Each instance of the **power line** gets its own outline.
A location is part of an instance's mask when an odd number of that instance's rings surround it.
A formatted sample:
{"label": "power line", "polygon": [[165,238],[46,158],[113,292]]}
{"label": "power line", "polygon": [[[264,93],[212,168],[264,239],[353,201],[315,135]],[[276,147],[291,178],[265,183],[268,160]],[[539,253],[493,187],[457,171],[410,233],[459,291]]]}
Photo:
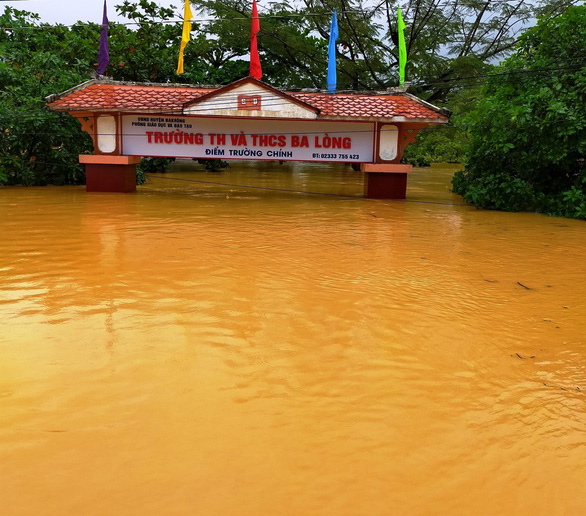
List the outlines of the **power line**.
{"label": "power line", "polygon": [[[585,65],[551,68],[546,68],[531,70],[514,70],[502,72],[461,77],[447,78],[442,80],[425,82],[411,82],[413,88],[424,88],[429,86],[446,85],[465,87],[475,87],[485,84],[502,84],[509,81],[509,76],[515,76],[519,80],[531,80],[533,75],[540,76],[554,75],[558,71],[577,71],[585,69]],[[302,88],[289,88],[284,94],[292,97],[318,109],[332,109],[340,102],[348,101],[354,97],[367,98],[377,98],[401,96],[401,93],[394,92],[391,87],[388,91],[374,90],[369,91],[359,90],[340,90],[334,95],[329,95],[326,90],[318,90],[310,89],[306,91]],[[209,107],[191,107],[189,113],[173,113],[163,107],[156,112],[152,111],[153,107],[145,107],[152,114],[165,114],[171,116],[187,116],[193,112],[202,113],[233,107],[240,94],[256,93],[256,90],[242,90],[235,94],[224,93],[222,101],[213,102]],[[290,104],[290,100],[264,100],[262,105],[266,107],[277,107]],[[13,109],[18,110],[19,115],[26,113],[40,113],[40,110],[30,111],[19,110],[17,105]],[[312,95],[325,95],[326,97],[321,97],[312,104],[311,99]],[[34,99],[41,105],[45,105],[45,101],[41,99]],[[123,87],[126,85],[122,82],[118,84],[114,83],[111,85]],[[117,110],[118,106],[108,106],[107,109]],[[177,88],[185,87],[185,85],[177,84]],[[144,87],[153,86],[149,83],[145,83]],[[575,62],[581,62],[582,58],[577,58]],[[142,84],[133,84],[139,88]],[[172,90],[173,86],[164,86]],[[62,111],[52,111],[58,114]],[[192,100],[196,100],[200,97],[196,97]],[[214,90],[209,88],[210,93]]]}
{"label": "power line", "polygon": [[[472,87],[484,84],[502,84],[509,82],[506,77],[517,75],[519,80],[531,79],[531,77],[523,77],[522,75],[534,74],[537,75],[553,75],[553,71],[560,71],[564,70],[571,71],[575,71],[584,69],[585,65],[573,67],[563,67],[535,70],[520,70],[474,76],[462,77],[422,83],[413,82],[412,85],[416,87],[424,88],[428,86],[451,85],[460,81],[464,83],[464,87]],[[492,78],[501,78],[501,80],[495,80]]]}
{"label": "power line", "polygon": [[[518,70],[450,79],[426,83],[417,83],[413,85],[420,88],[443,84],[464,88],[478,87],[482,84],[498,84],[508,81],[508,76],[515,75],[517,80],[531,80],[533,75],[549,75],[561,70],[581,70],[585,67],[569,67],[547,68],[532,70]],[[47,119],[48,112],[42,109],[29,110],[17,109],[12,113],[0,113],[0,119],[9,119],[16,118],[20,121],[42,121]],[[216,103],[210,107],[192,108],[198,114],[203,114],[227,107],[232,107],[237,98],[237,94],[226,94],[227,96],[224,101]],[[160,113],[147,113],[152,116],[159,114],[172,117],[189,117],[190,113],[170,113],[161,108]],[[265,107],[277,107],[290,103],[287,101],[273,100],[265,103]],[[51,112],[55,117],[64,116],[63,112]],[[333,96],[329,100],[334,106],[337,98]],[[348,90],[346,95],[351,96],[356,93],[352,90]],[[393,96],[392,91],[382,95]],[[441,127],[452,128],[455,126],[449,125]],[[127,115],[142,114],[138,113],[127,113]],[[310,97],[312,92],[305,93]],[[575,60],[579,62],[583,59],[579,58]],[[43,113],[45,117],[38,117]],[[299,92],[301,96],[305,92]],[[371,92],[374,94],[382,92]],[[39,99],[39,103],[43,102]]]}
{"label": "power line", "polygon": [[[479,78],[516,73],[537,73],[534,71],[514,71],[510,72],[505,72],[498,74],[488,74],[455,78],[447,78],[443,80],[423,83],[415,83],[414,86],[420,87],[424,88],[428,86],[439,85],[446,85],[458,81],[471,80],[478,81]],[[67,26],[65,25],[58,25],[54,26],[50,25],[15,27],[3,27],[4,30],[29,29],[38,29],[40,30],[58,28],[89,27],[96,28],[101,28],[98,23],[83,24],[79,23]],[[308,13],[277,15],[267,15],[267,17],[281,18],[285,18],[293,16],[318,16],[331,15],[330,11],[325,13]],[[145,22],[130,22],[126,24],[117,24],[120,25],[127,25],[159,23],[183,23],[183,20],[162,20],[158,22],[149,21]],[[341,14],[350,13],[365,13],[372,12],[372,10],[364,9],[360,10],[350,10],[340,11]],[[490,3],[506,3],[513,2],[517,3],[517,0],[494,0]],[[457,2],[453,3],[436,4],[436,6],[445,5],[467,5],[466,2]],[[236,17],[231,20],[250,20],[249,16],[241,18]],[[463,41],[452,40],[443,44],[447,45]],[[218,21],[218,19],[211,19],[199,21]],[[469,5],[477,5],[476,1]],[[344,90],[351,93],[353,90]],[[482,1],[479,5],[485,5]],[[557,68],[557,70],[561,70],[565,68]],[[468,86],[472,87],[473,83]]]}
{"label": "power line", "polygon": [[[509,76],[517,75],[520,80],[531,79],[530,75],[553,75],[558,71],[575,71],[584,69],[584,66],[564,66],[564,67],[521,70],[514,70],[489,74],[450,78],[439,81],[433,81],[422,83],[413,83],[414,87],[422,88],[441,84],[452,85],[459,83],[464,83],[463,87],[476,87],[483,83],[496,84],[505,82]],[[329,96],[325,99],[320,99],[319,103],[325,103],[326,107],[335,106],[342,96],[372,95],[372,98],[398,95],[390,91],[386,92],[376,91],[367,92],[354,90],[340,90],[336,95]],[[233,106],[239,94],[252,93],[254,90],[243,90],[235,94],[228,93],[224,94],[224,100],[220,102],[215,102],[212,106],[203,108],[192,108],[193,112],[202,113]],[[317,90],[305,91],[292,88],[288,91],[296,98],[305,96],[310,97],[314,94],[326,94],[325,90]],[[264,105],[268,107],[276,107],[288,104],[288,100],[265,100]],[[190,113],[176,114],[165,112],[162,107],[160,113],[176,116],[186,116]],[[38,113],[43,112],[38,110],[32,111],[26,111],[18,110],[18,117],[25,113]],[[575,62],[583,62],[586,58],[574,58]],[[312,102],[303,101],[310,105]],[[179,83],[176,87],[183,87]],[[0,115],[0,117],[9,115]],[[490,79],[487,81],[482,79]]]}
{"label": "power line", "polygon": [[[50,24],[19,26],[9,26],[1,27],[5,30],[47,30],[69,28],[92,28],[101,29],[101,22],[97,21],[95,22],[78,22],[69,25],[61,24],[52,25]],[[508,4],[513,3],[517,4],[522,3],[518,0],[502,0],[480,1],[463,0],[452,2],[444,2],[433,4],[433,9],[440,7],[463,7],[469,9],[479,9],[484,8],[487,4],[491,5]],[[307,18],[318,17],[331,17],[334,11],[325,11],[323,12],[295,12],[284,14],[259,14],[259,20],[270,19]],[[137,21],[133,22],[110,22],[110,25],[127,26],[183,24],[185,20],[182,18],[179,19]],[[386,7],[380,6],[372,9],[349,9],[336,11],[339,15],[350,14],[361,14],[371,16],[378,12],[385,13],[389,11]],[[192,24],[222,21],[222,18],[191,18]],[[235,16],[229,18],[229,21],[252,21],[252,16]],[[408,12],[408,5],[403,9]],[[552,11],[559,6],[556,5]]]}
{"label": "power line", "polygon": [[[2,27],[5,30],[44,30],[82,28],[90,28],[101,29],[101,23],[97,22],[89,22],[85,23],[77,22],[75,24],[67,25],[58,24],[54,25],[47,24],[22,26],[10,27],[12,26]],[[152,20],[132,22],[110,22],[110,25],[117,26],[167,25],[176,24],[184,24],[184,19],[175,19],[171,20]],[[331,17],[332,11],[320,13],[306,13],[279,15],[269,15],[259,16],[259,20],[266,19],[280,19],[297,18],[320,17]],[[191,24],[216,22],[223,20],[220,18],[192,18]],[[252,16],[237,16],[229,18],[229,21],[252,21]],[[345,10],[337,12],[340,14],[355,13],[364,13],[368,10]]]}
{"label": "power line", "polygon": [[[261,136],[273,135],[278,136],[302,135],[309,136],[323,135],[324,131],[283,132],[275,131],[268,133],[257,132],[253,133],[222,133],[225,137],[236,136],[243,134],[246,138],[254,135]],[[511,125],[524,128],[531,127],[544,127],[554,124],[558,125],[568,122],[575,122],[575,120],[568,119],[542,120],[534,119],[534,120],[518,123],[517,120],[511,120]],[[442,130],[466,131],[475,127],[481,127],[485,125],[484,123],[479,123],[475,124],[465,124],[451,125],[445,124],[426,127],[426,129]],[[54,131],[52,132],[35,131],[31,132],[27,131],[11,131],[9,132],[0,133],[0,140],[4,137],[16,136],[21,137],[41,136],[54,135]],[[327,131],[327,135],[332,135],[343,134],[347,135],[370,134],[374,133],[372,129],[361,131],[351,131],[347,130],[343,131]],[[145,136],[145,133],[124,133],[123,137]],[[211,133],[201,132],[204,137]],[[193,145],[191,144],[176,144],[179,145]],[[201,159],[215,159],[213,158],[198,158]],[[0,161],[7,158],[0,157]],[[327,151],[332,149],[324,149]]]}
{"label": "power line", "polygon": [[[448,78],[438,82],[447,82],[468,79],[472,79],[492,77],[511,75],[525,73],[551,72],[551,71],[568,69],[564,67],[554,68],[549,67],[547,68],[535,69],[513,70],[502,72],[480,74],[471,76],[457,77],[450,79]],[[569,61],[582,62],[586,64],[586,55],[580,56],[562,59],[556,59],[556,62],[564,61],[565,62]],[[423,75],[420,77],[432,77],[432,75]],[[429,82],[428,84],[434,84],[434,82]]]}
{"label": "power line", "polygon": [[[542,74],[549,75],[556,71],[569,70],[579,70],[584,68],[584,64],[580,66],[568,66],[553,68],[530,69],[518,70],[510,70],[501,72],[480,74],[460,77],[445,78],[441,80],[424,82],[420,83],[416,82],[411,83],[415,87],[421,87],[469,81],[478,81],[481,79],[497,77],[505,77],[513,75]],[[336,98],[345,94],[351,95],[355,94],[379,96],[384,95],[391,95],[396,94],[392,91],[368,90],[340,89],[337,92],[338,97],[331,95],[332,103],[336,102]],[[327,90],[312,89],[308,88],[292,87],[287,89],[287,93],[293,93],[293,96],[298,95],[310,95],[316,93],[328,94]],[[586,56],[578,56],[574,57],[556,60],[558,61],[582,63],[586,63]],[[120,81],[121,84],[113,83],[112,86],[125,86],[124,81]],[[174,87],[185,87],[185,85],[178,83]],[[199,88],[195,85],[188,85],[194,89]],[[213,88],[201,87],[201,89],[211,90]],[[170,82],[166,87],[173,87]],[[431,77],[431,75],[424,75],[421,77]],[[151,83],[145,83],[148,87]],[[225,94],[228,97],[233,94]],[[234,99],[237,94],[234,94]],[[244,91],[242,93],[248,93]]]}
{"label": "power line", "polygon": [[[340,194],[324,192],[317,192],[298,190],[294,190],[270,187],[266,187],[250,185],[243,185],[239,184],[215,182],[182,178],[176,178],[164,175],[163,176],[157,175],[156,177],[172,180],[188,182],[199,183],[223,186],[238,187],[244,188],[274,191],[315,195],[319,195],[354,198],[363,198],[363,196],[344,194]],[[149,173],[146,175],[150,176],[158,173]]]}
{"label": "power line", "polygon": [[[226,136],[237,136],[242,135],[247,136],[260,135],[258,136],[273,135],[306,135],[311,136],[325,134],[331,135],[344,134],[368,134],[373,132],[373,128],[362,130],[352,130],[348,129],[337,131],[325,130],[317,131],[275,131],[265,132],[261,131],[253,132],[235,132],[221,133]],[[4,132],[0,132],[0,138],[12,135],[48,135],[55,134],[55,131],[49,132],[37,131],[29,132],[11,131],[7,127]],[[540,120],[529,123],[523,121],[522,126],[538,126],[571,122],[576,122],[572,119]],[[470,124],[464,124],[452,125],[447,123],[445,124],[436,124],[432,126],[438,129],[453,129],[460,130],[485,125],[484,123]],[[319,119],[317,120],[308,120],[307,122],[316,124],[332,122],[335,123],[356,123],[373,124],[376,122],[366,121],[356,121],[348,120],[340,121]],[[52,122],[49,118],[28,118],[26,121],[38,122],[41,121]],[[22,116],[14,115],[0,115],[0,118],[17,118],[22,121]],[[124,136],[143,136],[147,133],[130,133],[126,132]],[[153,128],[153,131],[166,131],[173,128]],[[182,115],[168,115],[183,118],[189,118],[188,116]],[[111,133],[96,133],[96,135],[111,135]],[[141,112],[135,115],[131,114],[121,116],[140,116]],[[204,135],[211,134],[206,132],[200,132]],[[388,124],[393,125],[392,120]],[[145,115],[152,115],[152,113],[148,113]],[[517,123],[516,119],[512,122]],[[254,119],[258,121],[263,119]],[[286,122],[287,118],[282,120]],[[244,120],[251,120],[247,118]]]}
{"label": "power line", "polygon": [[[158,178],[188,182],[226,186],[273,191],[314,195],[319,195],[354,198],[361,199],[368,199],[361,195],[356,195],[322,192],[317,192],[298,190],[282,189],[278,188],[247,185],[197,180],[182,178],[176,178],[156,173],[148,173],[148,177],[152,175]],[[403,199],[393,199],[393,201],[398,201],[418,203],[443,205],[452,206],[469,206],[466,204],[447,203],[430,201],[422,201]]]}

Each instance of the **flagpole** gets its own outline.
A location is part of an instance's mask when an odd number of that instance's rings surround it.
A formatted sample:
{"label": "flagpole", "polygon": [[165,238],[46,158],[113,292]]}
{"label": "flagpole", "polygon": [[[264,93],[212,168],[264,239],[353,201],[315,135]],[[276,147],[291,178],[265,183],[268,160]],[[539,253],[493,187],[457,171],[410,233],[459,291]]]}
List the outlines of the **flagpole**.
{"label": "flagpole", "polygon": [[106,0],[104,0],[103,16],[99,47],[98,66],[97,73],[100,77],[104,74],[109,62],[108,35],[108,29],[109,21],[107,17],[107,7]]}
{"label": "flagpole", "polygon": [[190,6],[189,0],[185,0],[183,29],[180,50],[177,69],[176,73],[179,75],[184,73],[184,50],[187,44],[190,40],[191,24],[191,20],[193,16]]}
{"label": "flagpole", "polygon": [[328,92],[334,94],[336,90],[337,85],[336,62],[336,42],[338,38],[338,30],[336,9],[334,7],[332,18],[330,32],[328,52],[328,69],[327,84]]}
{"label": "flagpole", "polygon": [[397,25],[398,29],[399,49],[399,83],[400,87],[403,87],[405,82],[405,68],[407,59],[407,55],[405,42],[404,35],[405,24],[402,17],[401,13],[400,6],[398,6]]}
{"label": "flagpole", "polygon": [[250,60],[250,68],[249,75],[259,80],[262,78],[262,72],[258,50],[257,41],[257,35],[260,30],[260,26],[256,2],[256,0],[253,0],[252,14],[251,35]]}

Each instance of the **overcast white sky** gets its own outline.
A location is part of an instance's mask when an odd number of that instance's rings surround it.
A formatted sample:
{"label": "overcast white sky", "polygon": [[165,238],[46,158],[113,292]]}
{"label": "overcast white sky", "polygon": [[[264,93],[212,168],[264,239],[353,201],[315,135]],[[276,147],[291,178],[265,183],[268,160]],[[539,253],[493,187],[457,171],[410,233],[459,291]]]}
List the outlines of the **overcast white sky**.
{"label": "overcast white sky", "polygon": [[[60,23],[66,25],[71,25],[77,21],[101,23],[103,8],[103,0],[28,0],[12,1],[0,0],[0,12],[4,12],[4,6],[8,5],[20,10],[38,13],[44,22],[51,23]],[[108,17],[110,21],[128,21],[116,15],[115,5],[122,4],[123,0],[107,0],[108,12]],[[184,0],[155,0],[158,5],[166,7],[174,4],[177,8],[178,19],[182,18]]]}

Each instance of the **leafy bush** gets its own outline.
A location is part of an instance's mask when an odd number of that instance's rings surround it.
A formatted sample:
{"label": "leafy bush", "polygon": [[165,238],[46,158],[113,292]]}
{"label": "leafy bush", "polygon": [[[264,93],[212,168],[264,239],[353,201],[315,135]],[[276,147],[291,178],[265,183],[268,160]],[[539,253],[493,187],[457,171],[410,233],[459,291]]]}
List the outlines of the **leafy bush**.
{"label": "leafy bush", "polygon": [[555,194],[548,195],[531,187],[526,181],[503,174],[499,175],[484,175],[474,178],[467,177],[466,171],[458,171],[452,179],[453,191],[462,195],[465,201],[479,208],[507,211],[532,211],[554,216],[563,216],[571,218],[586,219],[586,189],[573,186],[568,190]]}
{"label": "leafy bush", "polygon": [[486,174],[473,179],[468,178],[464,172],[460,171],[456,173],[452,181],[455,193],[461,193],[466,201],[480,208],[513,211],[534,211],[537,201],[536,192],[522,179],[512,177],[505,174]]}
{"label": "leafy bush", "polygon": [[580,189],[572,185],[571,189],[562,193],[565,216],[573,218],[586,219],[586,190],[583,185]]}
{"label": "leafy bush", "polygon": [[206,171],[210,171],[215,172],[225,168],[229,168],[229,164],[227,161],[219,159],[197,159],[198,164],[203,164]]}
{"label": "leafy bush", "polygon": [[175,158],[163,158],[147,157],[141,159],[140,163],[137,166],[137,184],[143,184],[148,178],[148,173],[162,173],[166,172],[170,164],[175,161]]}
{"label": "leafy bush", "polygon": [[464,154],[467,141],[466,133],[455,127],[441,126],[422,130],[417,136],[416,142],[406,147],[403,156],[402,161],[417,166],[429,166],[432,162],[455,163],[462,163],[464,160]]}

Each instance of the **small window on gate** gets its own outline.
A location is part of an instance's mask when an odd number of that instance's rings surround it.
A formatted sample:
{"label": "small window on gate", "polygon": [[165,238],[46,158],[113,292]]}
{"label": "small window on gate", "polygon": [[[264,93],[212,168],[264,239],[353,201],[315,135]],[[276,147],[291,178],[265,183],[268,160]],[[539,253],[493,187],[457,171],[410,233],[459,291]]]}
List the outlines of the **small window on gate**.
{"label": "small window on gate", "polygon": [[238,96],[238,109],[245,110],[261,110],[261,95],[245,95],[243,94]]}

